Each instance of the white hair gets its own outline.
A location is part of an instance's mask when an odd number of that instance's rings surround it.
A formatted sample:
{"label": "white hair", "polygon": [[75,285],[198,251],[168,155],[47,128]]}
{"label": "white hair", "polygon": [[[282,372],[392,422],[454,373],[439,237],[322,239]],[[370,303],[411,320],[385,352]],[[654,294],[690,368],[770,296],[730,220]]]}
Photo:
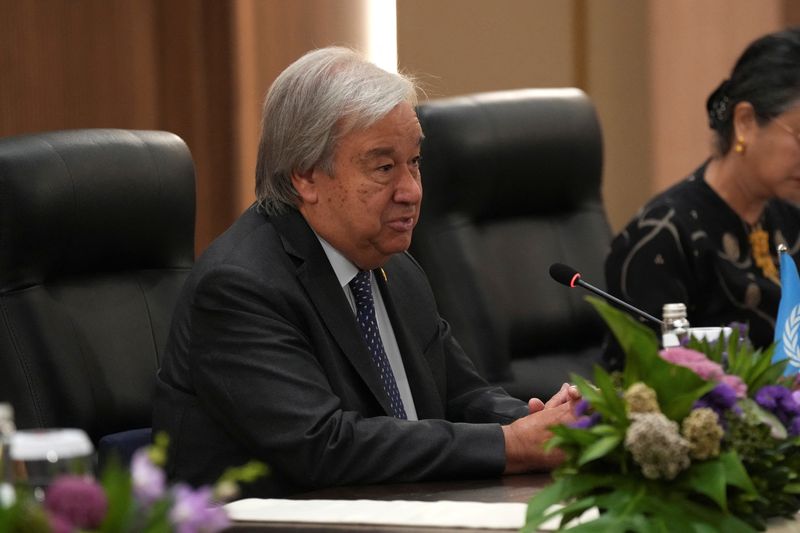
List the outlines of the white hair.
{"label": "white hair", "polygon": [[298,195],[292,184],[291,177],[293,172],[304,173],[317,166],[329,174],[333,172],[333,156],[338,140],[353,130],[366,128],[383,118],[400,103],[407,102],[416,105],[416,84],[407,76],[388,72],[371,63],[353,50],[340,47],[329,47],[309,52],[293,63],[281,73],[269,89],[263,106],[262,129],[256,172],[256,195],[259,206],[270,215],[279,214],[297,205]]}

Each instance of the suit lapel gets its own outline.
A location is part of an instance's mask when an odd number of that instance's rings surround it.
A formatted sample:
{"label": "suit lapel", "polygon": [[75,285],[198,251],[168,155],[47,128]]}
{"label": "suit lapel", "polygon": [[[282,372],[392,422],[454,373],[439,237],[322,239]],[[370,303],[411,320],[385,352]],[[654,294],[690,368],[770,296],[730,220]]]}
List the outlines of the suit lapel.
{"label": "suit lapel", "polygon": [[430,367],[426,361],[420,345],[412,341],[421,337],[409,329],[409,321],[402,318],[412,316],[415,312],[414,303],[410,296],[417,292],[403,276],[396,275],[399,271],[392,268],[393,263],[398,260],[394,257],[383,270],[376,270],[376,279],[389,315],[402,358],[417,413],[419,419],[444,418],[443,402],[438,393],[438,389]]}
{"label": "suit lapel", "polygon": [[380,382],[379,376],[359,330],[353,313],[335,274],[316,236],[301,215],[296,210],[286,214],[269,218],[281,236],[286,252],[297,259],[297,277],[323,321],[328,331],[387,414],[391,413],[389,399]]}

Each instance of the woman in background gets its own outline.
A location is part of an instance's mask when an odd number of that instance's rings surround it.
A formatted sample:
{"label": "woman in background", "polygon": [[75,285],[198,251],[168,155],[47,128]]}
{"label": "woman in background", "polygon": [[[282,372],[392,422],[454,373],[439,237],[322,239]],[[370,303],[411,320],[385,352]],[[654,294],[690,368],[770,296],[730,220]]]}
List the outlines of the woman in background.
{"label": "woman in background", "polygon": [[781,291],[777,263],[777,246],[784,243],[796,260],[800,249],[800,123],[800,27],[770,34],[751,43],[736,63],[730,76],[709,96],[706,105],[714,140],[713,155],[687,178],[652,199],[614,240],[605,264],[608,291],[658,317],[664,303],[686,303],[691,326],[723,326],[735,321],[749,323],[749,337],[757,348],[771,344]]}

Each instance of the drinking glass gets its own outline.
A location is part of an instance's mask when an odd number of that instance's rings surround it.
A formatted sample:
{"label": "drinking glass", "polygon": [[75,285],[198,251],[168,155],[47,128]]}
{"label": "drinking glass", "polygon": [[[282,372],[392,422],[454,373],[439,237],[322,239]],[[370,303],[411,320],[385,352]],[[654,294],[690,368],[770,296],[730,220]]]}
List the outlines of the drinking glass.
{"label": "drinking glass", "polygon": [[67,474],[93,476],[93,446],[86,433],[79,429],[38,429],[17,431],[11,438],[9,453],[10,464],[6,474],[17,490],[29,492],[39,501],[43,501],[46,489],[57,476]]}

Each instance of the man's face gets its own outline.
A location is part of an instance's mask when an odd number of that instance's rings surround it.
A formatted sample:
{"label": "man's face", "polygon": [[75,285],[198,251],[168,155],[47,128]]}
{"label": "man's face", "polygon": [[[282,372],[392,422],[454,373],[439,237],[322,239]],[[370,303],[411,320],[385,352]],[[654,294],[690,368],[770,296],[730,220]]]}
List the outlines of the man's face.
{"label": "man's face", "polygon": [[411,242],[412,232],[418,220],[422,189],[419,167],[422,131],[412,106],[408,103],[401,103],[382,119],[366,129],[350,132],[339,141],[334,154],[334,169],[331,176],[317,167],[303,175],[293,175],[293,183],[301,196],[300,211],[315,231],[361,269],[372,269],[382,265],[394,254],[406,250]]}

